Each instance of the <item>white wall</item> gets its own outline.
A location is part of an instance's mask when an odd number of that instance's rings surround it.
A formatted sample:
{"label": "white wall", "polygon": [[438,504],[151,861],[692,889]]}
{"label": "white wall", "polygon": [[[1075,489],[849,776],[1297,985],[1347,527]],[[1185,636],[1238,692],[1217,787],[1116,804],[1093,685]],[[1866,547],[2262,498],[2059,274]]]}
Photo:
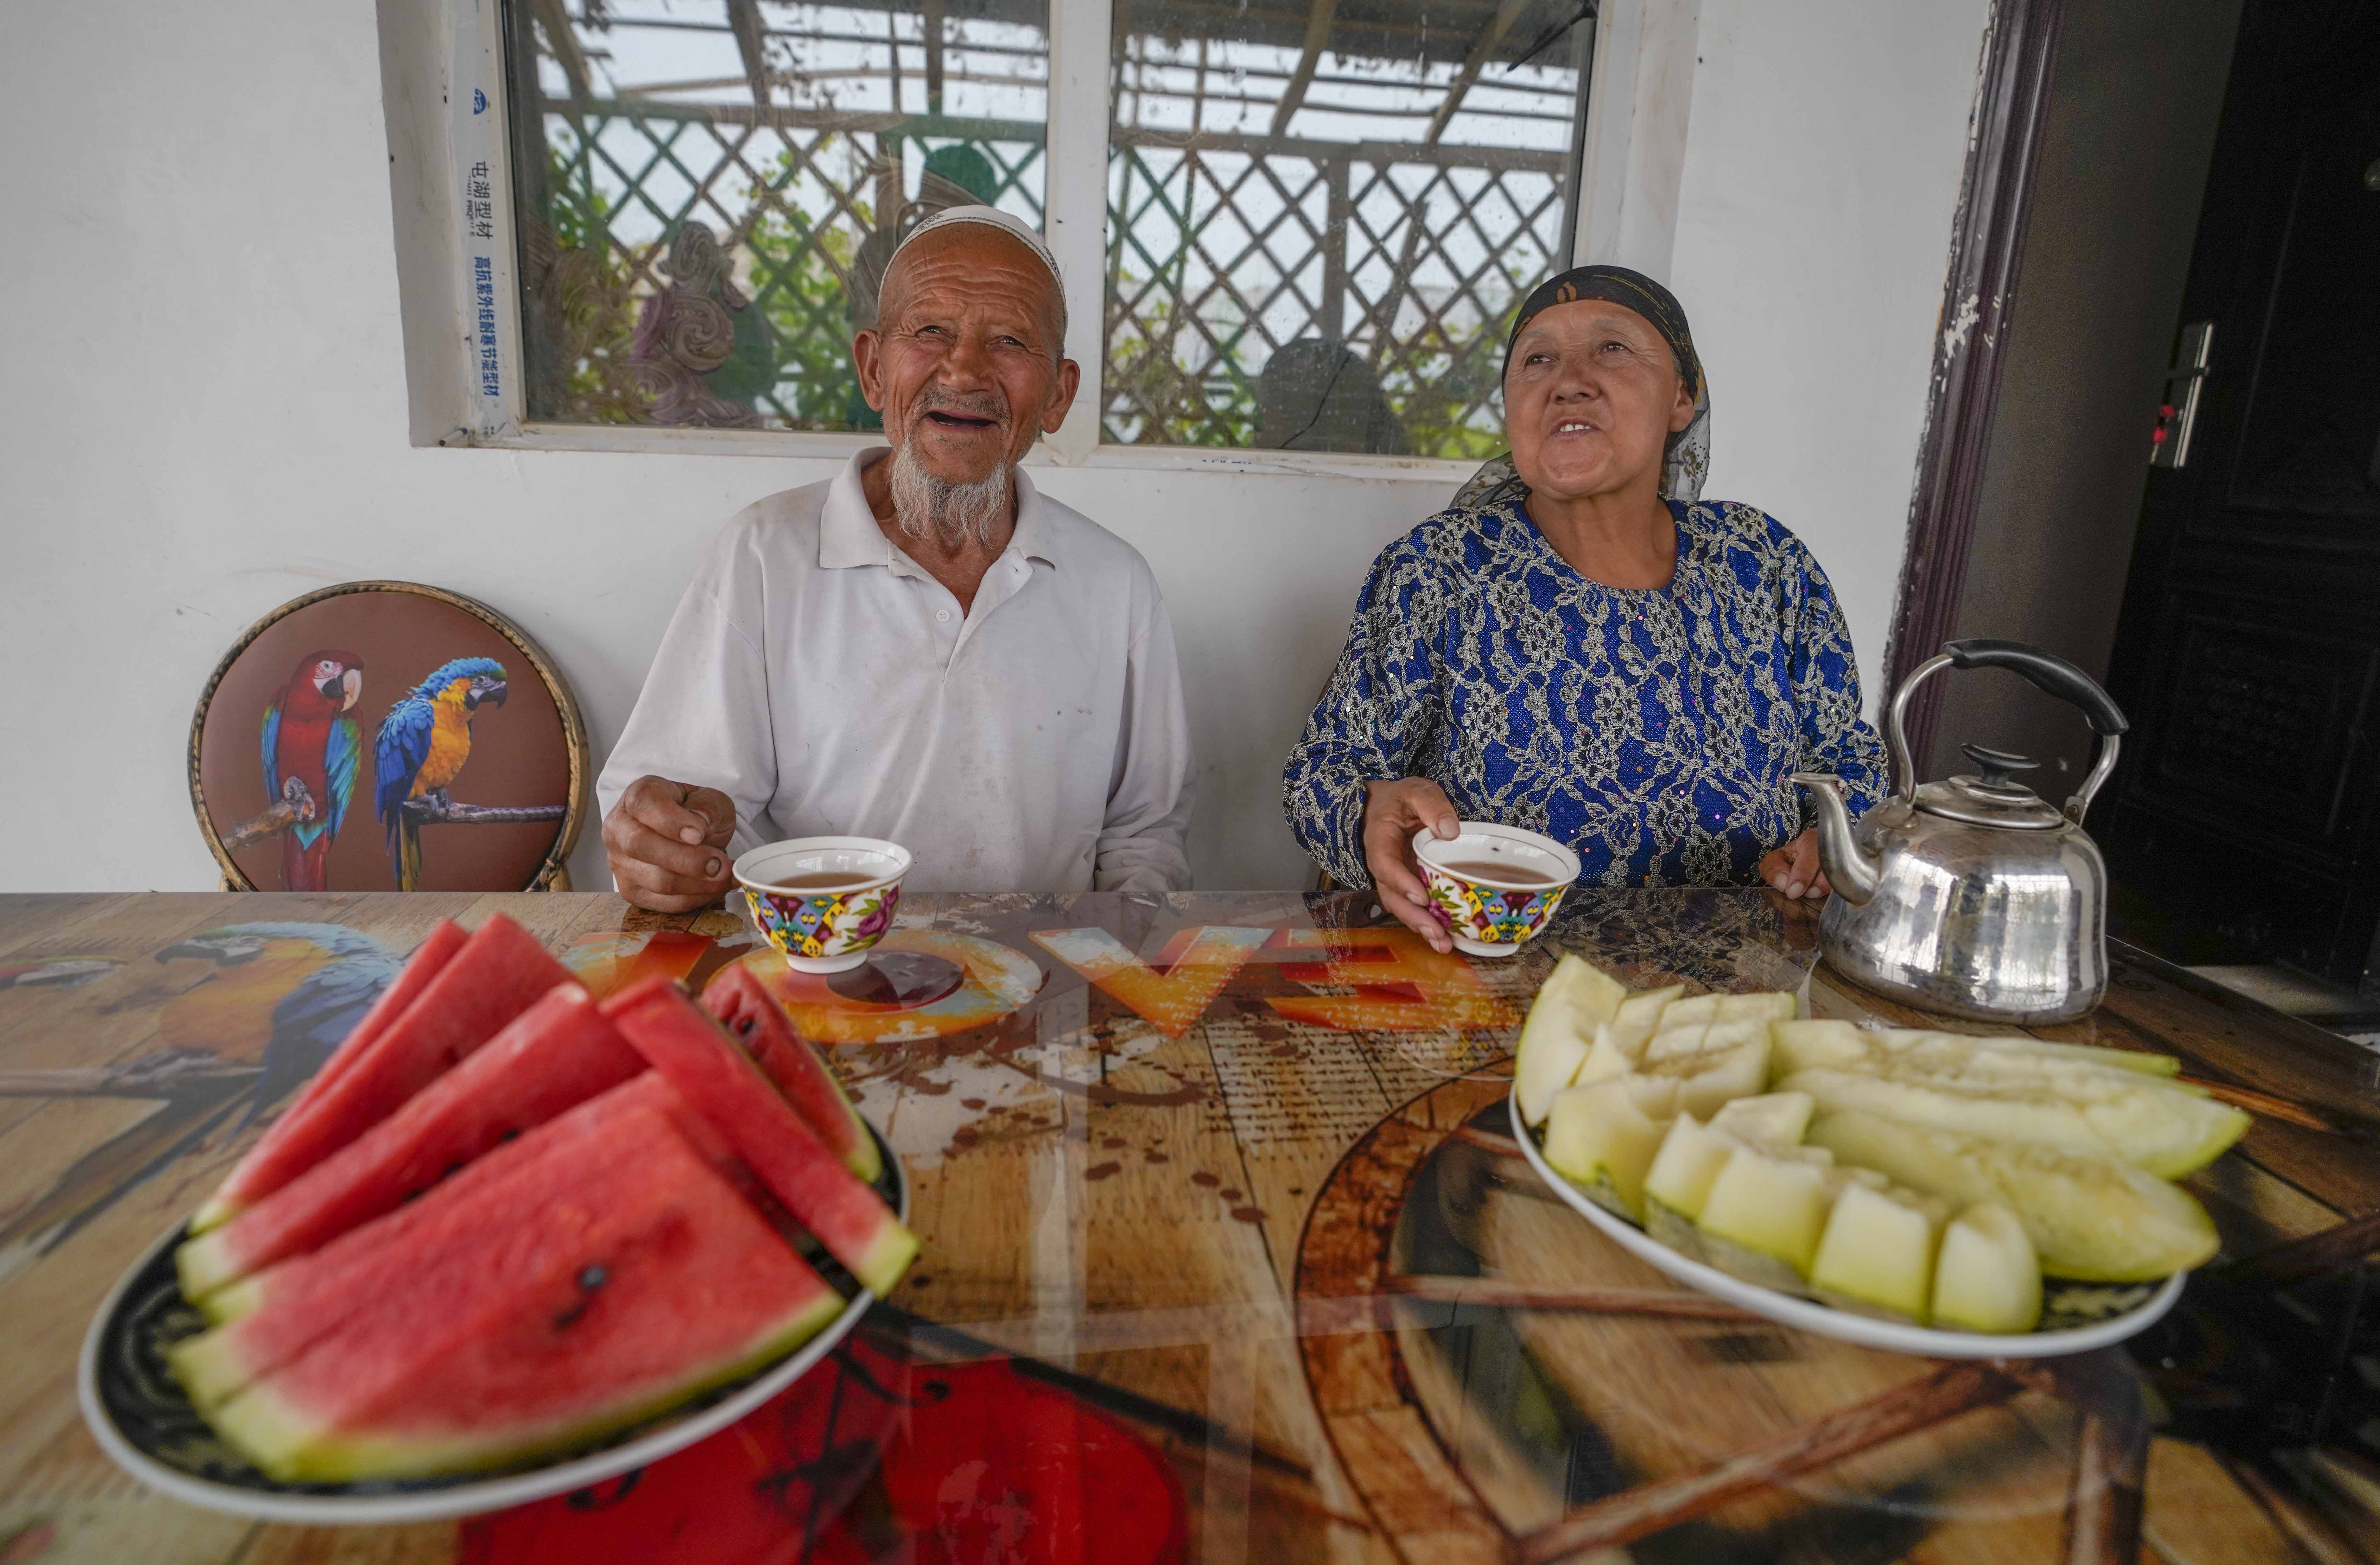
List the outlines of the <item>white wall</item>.
{"label": "white wall", "polygon": [[1844,601],[1873,713],[1899,574],[1957,195],[1988,0],[1701,0],[1698,55],[1670,284],[1690,313],[1713,391],[1713,461],[1706,495],[1757,503],[1810,544]]}
{"label": "white wall", "polygon": [[[0,272],[11,315],[0,402],[0,891],[211,888],[215,873],[188,813],[183,752],[191,704],[222,649],[258,614],[320,584],[372,576],[426,579],[489,601],[540,639],[574,682],[599,751],[617,734],[696,550],[737,506],[830,470],[814,460],[421,450],[408,447],[372,7],[87,0],[15,9],[0,72],[0,209],[11,215]],[[1982,0],[1881,7],[1851,0],[1705,0],[1674,269],[1718,392],[1714,494],[1761,503],[1803,532],[1843,588],[1866,669],[1878,661],[1900,549],[1981,24]],[[1148,555],[1173,608],[1205,764],[1192,855],[1203,886],[1293,885],[1304,874],[1277,811],[1278,762],[1333,656],[1371,553],[1444,499],[1448,486],[1273,476],[1042,469],[1036,481],[1126,536]],[[604,884],[591,829],[573,867],[581,886]]]}

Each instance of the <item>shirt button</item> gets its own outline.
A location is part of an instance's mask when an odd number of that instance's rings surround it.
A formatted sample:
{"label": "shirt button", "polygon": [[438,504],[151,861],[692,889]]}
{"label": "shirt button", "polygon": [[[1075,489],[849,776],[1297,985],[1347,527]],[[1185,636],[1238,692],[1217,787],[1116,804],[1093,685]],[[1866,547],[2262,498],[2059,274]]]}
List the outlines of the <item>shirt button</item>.
{"label": "shirt button", "polygon": [[939,623],[947,623],[951,617],[950,612],[947,609],[937,611],[936,618]]}

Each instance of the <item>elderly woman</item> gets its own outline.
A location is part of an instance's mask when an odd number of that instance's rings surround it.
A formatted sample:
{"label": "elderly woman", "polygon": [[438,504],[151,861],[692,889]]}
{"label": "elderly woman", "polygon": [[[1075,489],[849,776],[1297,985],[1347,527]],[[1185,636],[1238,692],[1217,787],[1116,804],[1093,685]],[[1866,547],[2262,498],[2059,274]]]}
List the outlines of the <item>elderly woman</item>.
{"label": "elderly woman", "polygon": [[1665,287],[1625,268],[1592,265],[1554,277],[1523,303],[1509,340],[1503,382],[1510,457],[1489,464],[1441,511],[1379,554],[1362,590],[1346,648],[1284,770],[1284,807],[1298,840],[1338,882],[1378,887],[1384,906],[1444,951],[1450,939],[1426,898],[1409,845],[1418,829],[1451,839],[1462,818],[1525,827],[1572,845],[1586,884],[1658,885],[1767,882],[1793,899],[1828,893],[1793,771],[1838,773],[1856,812],[1882,796],[1883,747],[1864,720],[1849,634],[1828,579],[1803,543],[1752,505],[1697,500],[1707,460],[1708,400],[1684,314]]}

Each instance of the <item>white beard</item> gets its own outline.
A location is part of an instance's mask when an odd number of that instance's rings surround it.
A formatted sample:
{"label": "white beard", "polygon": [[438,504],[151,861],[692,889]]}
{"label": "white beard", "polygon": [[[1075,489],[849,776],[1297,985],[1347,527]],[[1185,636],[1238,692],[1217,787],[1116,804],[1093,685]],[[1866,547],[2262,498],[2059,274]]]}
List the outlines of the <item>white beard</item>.
{"label": "white beard", "polygon": [[932,476],[917,457],[914,445],[905,444],[893,455],[888,473],[891,499],[902,531],[916,539],[934,538],[946,549],[958,550],[970,541],[987,547],[999,525],[1009,516],[1012,494],[1009,466],[1003,462],[979,479],[965,483],[953,483]]}

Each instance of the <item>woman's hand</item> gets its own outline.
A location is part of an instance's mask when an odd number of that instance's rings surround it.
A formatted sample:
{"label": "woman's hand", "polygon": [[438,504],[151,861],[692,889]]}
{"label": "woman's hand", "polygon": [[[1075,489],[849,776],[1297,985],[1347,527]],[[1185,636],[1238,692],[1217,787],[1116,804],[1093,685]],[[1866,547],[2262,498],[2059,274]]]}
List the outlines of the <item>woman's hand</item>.
{"label": "woman's hand", "polygon": [[1757,870],[1763,880],[1790,899],[1816,901],[1828,897],[1831,889],[1823,871],[1815,827],[1763,856]]}
{"label": "woman's hand", "polygon": [[1410,843],[1415,831],[1426,827],[1440,839],[1451,840],[1459,835],[1459,817],[1440,787],[1427,779],[1409,777],[1401,780],[1367,782],[1362,840],[1366,861],[1382,906],[1443,954],[1453,950],[1451,936],[1428,900]]}

